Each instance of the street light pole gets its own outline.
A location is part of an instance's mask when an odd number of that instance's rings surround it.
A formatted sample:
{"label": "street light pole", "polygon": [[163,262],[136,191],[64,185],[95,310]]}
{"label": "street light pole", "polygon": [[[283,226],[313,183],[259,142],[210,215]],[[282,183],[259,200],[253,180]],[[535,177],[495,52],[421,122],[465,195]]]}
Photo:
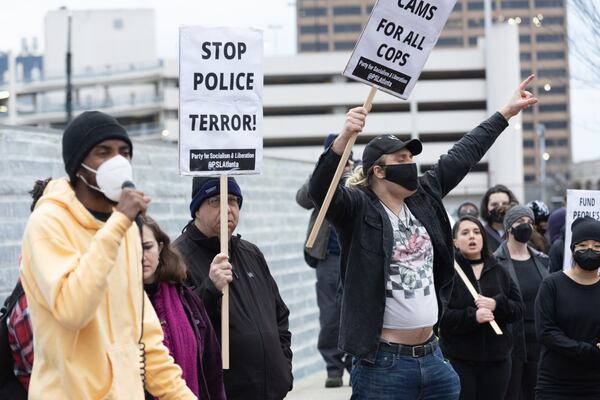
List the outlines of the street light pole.
{"label": "street light pole", "polygon": [[66,58],[66,100],[65,102],[66,120],[67,125],[71,121],[72,117],[72,85],[71,81],[72,69],[71,46],[71,29],[72,19],[71,15],[68,15],[67,47]]}
{"label": "street light pole", "polygon": [[546,202],[546,164],[547,158],[545,142],[545,125],[540,123],[536,124],[536,128],[538,139],[540,155],[540,200]]}

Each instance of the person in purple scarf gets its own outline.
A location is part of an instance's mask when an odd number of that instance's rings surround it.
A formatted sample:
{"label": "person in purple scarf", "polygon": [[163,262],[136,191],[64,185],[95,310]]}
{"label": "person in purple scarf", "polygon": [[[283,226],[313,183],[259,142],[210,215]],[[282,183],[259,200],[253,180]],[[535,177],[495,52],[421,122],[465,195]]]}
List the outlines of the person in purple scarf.
{"label": "person in purple scarf", "polygon": [[203,304],[199,297],[183,284],[187,274],[187,269],[180,256],[171,247],[169,237],[152,218],[145,215],[142,236],[143,256],[143,273],[144,287],[154,307],[163,329],[164,338],[163,342],[178,365],[181,367],[184,379],[191,390],[199,399],[226,400],[223,378],[219,343]]}

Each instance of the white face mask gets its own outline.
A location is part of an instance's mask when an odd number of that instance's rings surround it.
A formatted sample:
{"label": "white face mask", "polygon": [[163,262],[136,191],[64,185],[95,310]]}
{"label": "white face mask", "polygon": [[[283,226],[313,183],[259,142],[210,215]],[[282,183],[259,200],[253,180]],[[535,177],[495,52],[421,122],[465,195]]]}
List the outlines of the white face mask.
{"label": "white face mask", "polygon": [[106,197],[114,202],[118,202],[120,198],[122,190],[122,186],[125,181],[132,181],[132,167],[130,162],[126,158],[121,155],[117,155],[100,165],[96,171],[82,163],[81,165],[86,169],[96,174],[96,180],[98,187],[92,185],[87,182],[83,176],[79,175],[86,185],[104,194]]}

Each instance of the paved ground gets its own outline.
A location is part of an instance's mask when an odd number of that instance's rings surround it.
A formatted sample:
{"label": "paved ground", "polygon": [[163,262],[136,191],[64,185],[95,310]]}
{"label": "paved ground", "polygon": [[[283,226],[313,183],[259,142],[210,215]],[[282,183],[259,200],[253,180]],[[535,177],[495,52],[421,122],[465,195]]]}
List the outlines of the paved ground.
{"label": "paved ground", "polygon": [[349,377],[346,373],[344,377],[344,386],[340,388],[325,388],[324,385],[326,377],[326,373],[324,372],[304,379],[295,386],[285,399],[288,400],[348,400],[351,395],[351,390],[348,384]]}

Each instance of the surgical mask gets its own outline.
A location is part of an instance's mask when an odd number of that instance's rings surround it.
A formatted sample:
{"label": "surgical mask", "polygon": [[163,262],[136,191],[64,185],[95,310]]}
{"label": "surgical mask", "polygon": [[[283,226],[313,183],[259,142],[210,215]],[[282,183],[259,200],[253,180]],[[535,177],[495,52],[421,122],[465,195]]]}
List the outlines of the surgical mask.
{"label": "surgical mask", "polygon": [[401,164],[384,165],[385,173],[385,179],[401,186],[410,191],[415,191],[418,187],[418,176],[417,167],[415,163],[407,163]]}
{"label": "surgical mask", "polygon": [[81,165],[86,169],[96,174],[96,180],[98,187],[92,185],[87,182],[83,176],[79,175],[79,176],[87,186],[102,193],[110,200],[116,203],[119,201],[122,190],[122,186],[125,181],[133,181],[131,162],[121,155],[117,155],[100,165],[96,171],[82,163]]}
{"label": "surgical mask", "polygon": [[531,238],[533,231],[533,229],[531,225],[526,223],[522,223],[522,224],[515,226],[517,227],[512,228],[512,233],[516,241],[520,242],[521,243],[527,243]]}
{"label": "surgical mask", "polygon": [[573,258],[577,265],[583,269],[588,271],[592,271],[597,270],[600,266],[600,253],[588,248],[589,249],[576,251],[573,254]]}

